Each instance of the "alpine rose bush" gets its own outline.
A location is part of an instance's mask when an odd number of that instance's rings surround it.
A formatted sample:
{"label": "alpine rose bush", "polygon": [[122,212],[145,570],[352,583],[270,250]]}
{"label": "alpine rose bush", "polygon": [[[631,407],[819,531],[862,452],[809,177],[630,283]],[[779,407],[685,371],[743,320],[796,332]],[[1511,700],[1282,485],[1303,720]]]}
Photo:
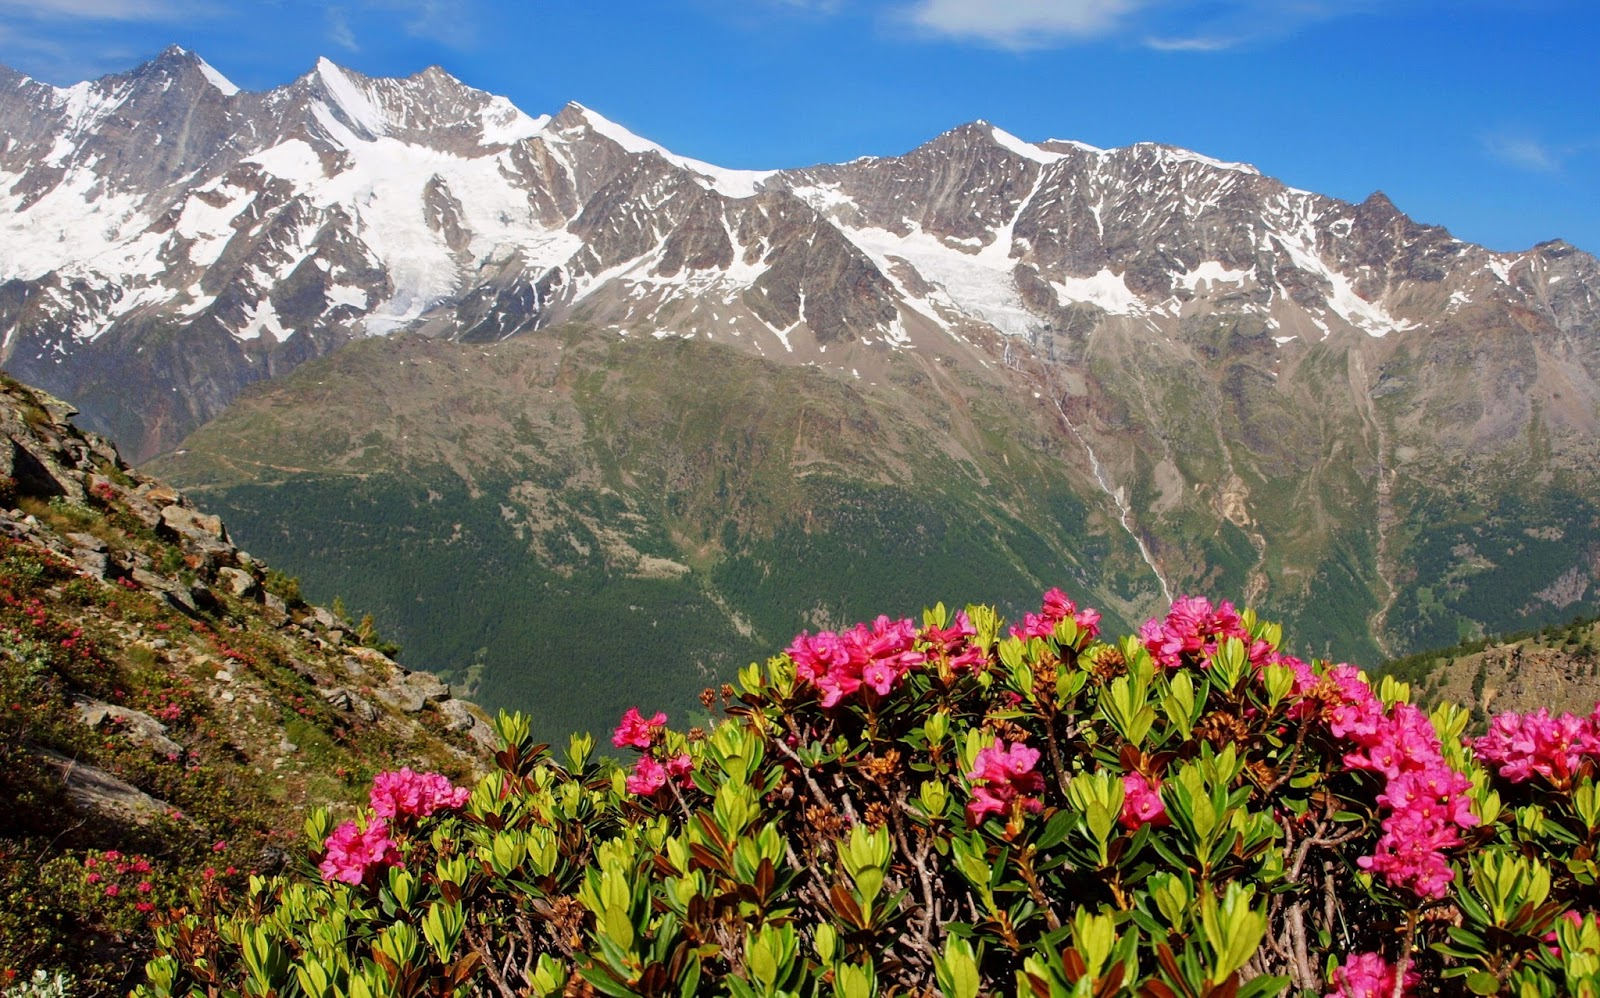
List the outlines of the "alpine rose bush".
{"label": "alpine rose bush", "polygon": [[384,821],[373,820],[363,827],[355,821],[348,821],[340,825],[324,842],[326,854],[320,865],[320,870],[324,879],[360,886],[375,871],[385,867],[401,865],[401,858],[396,844],[388,835],[388,828]]}
{"label": "alpine rose bush", "polygon": [[1014,624],[981,605],[804,634],[701,702],[723,712],[713,723],[679,732],[664,713],[627,709],[610,738],[627,759],[597,758],[592,737],[575,735],[559,755],[536,743],[524,716],[501,714],[494,766],[471,789],[407,770],[379,775],[357,820],[337,824],[325,809],[306,820],[307,856],[297,871],[252,879],[248,895],[228,904],[213,890],[167,918],[140,997],[243,995],[312,998],[601,995],[862,998],[878,994],[1068,998],[1237,998],[1459,994],[1600,998],[1600,843],[1600,715],[1506,715],[1469,734],[1469,712],[1448,704],[1425,714],[1403,684],[1287,653],[1278,627],[1230,604],[1187,595],[1131,635],[1102,640],[1100,615],[1053,588]]}
{"label": "alpine rose bush", "polygon": [[448,778],[439,773],[416,773],[407,766],[397,771],[381,773],[375,778],[368,798],[373,812],[380,817],[389,819],[427,817],[441,810],[459,808],[465,803],[469,793],[467,789],[454,787]]}

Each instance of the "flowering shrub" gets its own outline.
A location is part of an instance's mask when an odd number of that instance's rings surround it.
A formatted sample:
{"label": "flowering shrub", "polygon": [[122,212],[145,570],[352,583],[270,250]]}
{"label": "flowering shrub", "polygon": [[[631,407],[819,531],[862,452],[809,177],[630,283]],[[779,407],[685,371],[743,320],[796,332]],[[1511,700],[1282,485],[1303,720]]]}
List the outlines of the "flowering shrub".
{"label": "flowering shrub", "polygon": [[674,731],[664,715],[627,711],[611,742],[638,755],[627,764],[593,757],[593,740],[575,736],[561,759],[531,740],[525,718],[501,715],[495,767],[469,792],[409,770],[377,777],[368,813],[339,826],[322,810],[305,823],[311,849],[300,874],[253,880],[237,910],[196,902],[157,931],[162,951],[148,966],[142,996],[231,993],[298,998],[487,994],[863,996],[882,994],[1171,997],[1460,993],[1600,996],[1600,868],[1594,718],[1502,717],[1478,740],[1465,737],[1468,713],[1449,705],[1425,716],[1393,680],[1373,686],[1353,667],[1299,661],[1283,652],[1279,628],[1226,604],[1187,596],[1133,637],[1100,641],[1098,616],[1054,590],[1016,626],[979,606],[798,637],[783,654],[745,669],[721,697],[727,717],[710,730]]}

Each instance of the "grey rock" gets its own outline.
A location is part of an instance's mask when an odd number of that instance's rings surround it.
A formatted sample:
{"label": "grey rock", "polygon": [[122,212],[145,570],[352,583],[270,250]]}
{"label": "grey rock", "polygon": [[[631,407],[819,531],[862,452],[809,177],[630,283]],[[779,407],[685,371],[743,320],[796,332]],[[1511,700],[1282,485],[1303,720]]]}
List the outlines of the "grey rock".
{"label": "grey rock", "polygon": [[139,711],[84,697],[75,698],[74,703],[80,719],[86,726],[97,729],[106,726],[108,722],[122,728],[132,742],[146,746],[163,756],[183,755],[183,746],[167,736],[168,728],[152,716]]}
{"label": "grey rock", "polygon": [[217,570],[217,580],[220,585],[235,596],[240,598],[251,599],[260,594],[260,587],[252,575],[248,572],[237,568],[224,567]]}
{"label": "grey rock", "polygon": [[272,626],[281,628],[291,622],[285,601],[273,594],[264,592],[262,596],[261,611],[263,617]]}
{"label": "grey rock", "polygon": [[76,532],[63,535],[69,541],[75,549],[90,552],[102,553],[108,551],[105,541],[95,535],[87,533]]}
{"label": "grey rock", "polygon": [[79,549],[74,551],[72,555],[75,564],[86,574],[102,580],[106,578],[109,567],[109,560],[107,555],[102,552],[87,551]]}
{"label": "grey rock", "polygon": [[173,805],[150,795],[103,770],[48,750],[36,748],[32,752],[55,772],[65,785],[69,798],[75,806],[87,812],[104,816],[130,818],[141,825],[174,810]]}
{"label": "grey rock", "polygon": [[402,683],[377,688],[373,693],[379,700],[393,708],[404,713],[420,713],[428,702],[421,694]]}
{"label": "grey rock", "polygon": [[347,711],[352,708],[353,698],[351,692],[341,686],[321,691],[321,695],[325,702],[336,709]]}
{"label": "grey rock", "polygon": [[449,699],[451,694],[449,685],[441,681],[431,673],[423,672],[411,672],[404,675],[403,682],[409,688],[414,690],[426,700],[437,702]]}

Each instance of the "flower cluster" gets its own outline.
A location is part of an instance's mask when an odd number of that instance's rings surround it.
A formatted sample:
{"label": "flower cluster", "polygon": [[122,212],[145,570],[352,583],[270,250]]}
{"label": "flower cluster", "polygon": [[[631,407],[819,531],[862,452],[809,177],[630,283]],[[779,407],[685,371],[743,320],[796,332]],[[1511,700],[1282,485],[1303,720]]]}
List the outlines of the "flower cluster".
{"label": "flower cluster", "polygon": [[[1326,998],[1388,998],[1395,994],[1395,968],[1378,953],[1360,953],[1351,955],[1333,974],[1334,990],[1327,993]],[[1399,994],[1403,996],[1413,994],[1420,981],[1419,975],[1408,967]]]}
{"label": "flower cluster", "polygon": [[1079,609],[1073,600],[1058,588],[1052,588],[1044,594],[1040,613],[1026,612],[1022,624],[1011,626],[1011,636],[1025,638],[1049,638],[1053,636],[1057,624],[1066,619],[1073,619],[1086,641],[1098,636],[1100,615],[1096,609],[1086,607]]}
{"label": "flower cluster", "polygon": [[624,714],[619,725],[614,731],[611,742],[617,747],[633,747],[645,753],[637,761],[625,784],[628,793],[648,797],[666,786],[669,779],[677,780],[680,786],[690,786],[693,764],[690,755],[683,751],[667,758],[663,745],[660,755],[652,751],[661,738],[667,722],[667,714],[658,712],[648,719],[643,717],[637,707],[630,707]]}
{"label": "flower cluster", "polygon": [[369,798],[374,814],[386,819],[427,817],[441,810],[459,808],[467,802],[469,790],[453,786],[448,778],[439,773],[416,773],[406,766],[397,771],[380,773],[374,779]]}
{"label": "flower cluster", "polygon": [[663,712],[658,712],[648,719],[643,718],[637,707],[630,707],[625,712],[619,725],[612,734],[612,744],[617,748],[632,747],[642,750],[649,750],[655,738],[667,723],[667,715]]}
{"label": "flower cluster", "polygon": [[1135,772],[1123,776],[1124,798],[1119,821],[1126,829],[1135,830],[1147,824],[1157,827],[1164,827],[1172,822],[1159,795],[1160,781],[1149,781],[1143,774]]}
{"label": "flower cluster", "polygon": [[376,819],[363,828],[354,821],[344,822],[324,842],[326,854],[319,867],[324,880],[343,882],[354,886],[362,884],[373,871],[386,867],[403,865],[397,843],[389,837],[387,823]]}
{"label": "flower cluster", "polygon": [[678,780],[681,785],[687,786],[692,772],[692,758],[686,753],[680,753],[663,762],[649,755],[641,756],[626,781],[626,788],[631,793],[642,796],[652,795],[666,785],[669,778]]}
{"label": "flower cluster", "polygon": [[1267,642],[1254,640],[1244,626],[1241,616],[1229,601],[1223,601],[1214,606],[1204,597],[1179,596],[1173,603],[1164,622],[1152,619],[1144,624],[1138,636],[1157,663],[1166,668],[1176,668],[1182,664],[1184,656],[1205,657],[1215,652],[1221,639],[1237,638],[1247,646],[1251,663],[1259,666],[1267,661],[1273,650]]}
{"label": "flower cluster", "polygon": [[1600,736],[1595,732],[1600,720],[1600,705],[1595,712],[1583,718],[1567,713],[1552,718],[1545,707],[1525,715],[1509,712],[1494,717],[1485,736],[1473,740],[1472,744],[1478,760],[1496,764],[1499,774],[1512,782],[1525,782],[1537,773],[1557,787],[1568,788],[1584,759],[1600,756]]}
{"label": "flower cluster", "polygon": [[1341,697],[1329,714],[1330,733],[1357,743],[1358,749],[1343,756],[1345,768],[1379,773],[1387,782],[1376,802],[1390,811],[1381,822],[1382,833],[1372,855],[1357,860],[1358,866],[1384,876],[1391,885],[1407,888],[1424,899],[1443,898],[1455,875],[1443,852],[1462,844],[1461,831],[1479,823],[1470,810],[1471,779],[1451,768],[1442,755],[1440,740],[1427,716],[1412,704],[1400,703],[1387,711],[1355,668],[1344,664],[1330,671],[1325,680]]}
{"label": "flower cluster", "polygon": [[820,702],[823,707],[831,707],[865,687],[879,696],[886,696],[903,675],[926,662],[926,654],[916,649],[917,631],[911,619],[892,621],[886,616],[879,616],[870,628],[864,623],[842,633],[822,632],[813,637],[805,633],[798,635],[787,650],[799,677],[814,684],[822,694]]}
{"label": "flower cluster", "polygon": [[1041,793],[1044,788],[1043,776],[1035,771],[1040,755],[1039,750],[1028,748],[1019,742],[1008,746],[1003,739],[983,749],[977,754],[972,771],[965,775],[972,784],[973,797],[966,807],[974,821],[981,821],[986,814],[1002,815],[1014,808],[1037,814],[1042,808],[1041,799],[1026,795]]}
{"label": "flower cluster", "polygon": [[976,630],[965,610],[955,612],[953,621],[946,627],[929,626],[924,628],[920,636],[925,646],[926,661],[939,665],[943,674],[953,675],[968,670],[978,670],[987,659],[982,648],[971,643],[971,639],[976,636]]}

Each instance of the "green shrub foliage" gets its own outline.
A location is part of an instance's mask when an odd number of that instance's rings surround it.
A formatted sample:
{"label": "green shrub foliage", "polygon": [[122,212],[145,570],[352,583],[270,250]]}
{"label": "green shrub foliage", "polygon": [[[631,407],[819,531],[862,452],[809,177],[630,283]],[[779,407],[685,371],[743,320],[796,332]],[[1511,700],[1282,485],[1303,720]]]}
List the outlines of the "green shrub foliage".
{"label": "green shrub foliage", "polygon": [[251,880],[238,897],[210,885],[163,926],[140,996],[233,994],[314,998],[484,994],[839,996],[886,994],[1109,996],[1387,995],[1437,993],[1600,996],[1595,846],[1600,827],[1594,717],[1501,716],[1481,738],[1466,738],[1467,712],[1449,705],[1424,716],[1393,679],[1371,687],[1355,669],[1284,655],[1277,626],[1202,599],[1180,598],[1167,617],[1113,643],[1097,637],[1098,617],[1052,590],[1039,612],[1008,628],[989,607],[926,610],[922,623],[882,619],[839,634],[800,635],[789,649],[702,698],[725,716],[713,729],[680,731],[631,709],[611,738],[632,765],[597,756],[592,738],[575,736],[560,757],[532,741],[525,718],[502,714],[495,767],[468,791],[431,774],[382,774],[368,809],[342,825],[324,810],[310,816],[300,873]]}

